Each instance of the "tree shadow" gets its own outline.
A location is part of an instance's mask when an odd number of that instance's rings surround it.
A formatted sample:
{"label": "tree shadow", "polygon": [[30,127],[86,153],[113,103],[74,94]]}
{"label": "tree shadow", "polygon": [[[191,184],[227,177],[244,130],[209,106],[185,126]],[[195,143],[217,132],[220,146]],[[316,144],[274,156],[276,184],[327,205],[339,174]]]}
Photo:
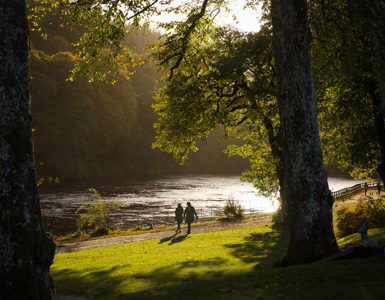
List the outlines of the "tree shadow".
{"label": "tree shadow", "polygon": [[243,242],[235,244],[226,244],[225,247],[231,249],[231,254],[235,257],[247,263],[257,263],[256,267],[260,265],[264,266],[268,265],[272,265],[274,261],[284,256],[288,242],[288,236],[286,228],[280,227],[282,228],[275,228],[275,230],[271,232],[263,233],[252,233],[248,236],[244,238]]}
{"label": "tree shadow", "polygon": [[164,243],[169,242],[169,245],[173,245],[173,244],[181,242],[189,238],[191,238],[187,235],[183,235],[177,236],[175,233],[174,235],[167,237],[164,238],[159,241],[159,245],[160,244]]}
{"label": "tree shadow", "polygon": [[[58,271],[54,275],[55,281],[60,288],[59,292],[66,291],[86,295],[95,295],[92,299],[206,299],[283,299],[287,298],[292,299],[329,299],[330,295],[339,295],[338,299],[384,299],[385,291],[381,284],[385,279],[385,274],[382,269],[385,264],[385,258],[376,258],[372,261],[354,265],[350,261],[331,262],[323,264],[312,264],[275,269],[270,265],[284,254],[288,239],[288,235],[285,229],[263,234],[252,233],[245,237],[243,242],[224,245],[230,252],[232,256],[250,265],[247,269],[234,269],[230,272],[220,266],[231,261],[220,257],[189,259],[187,252],[185,261],[171,262],[161,267],[147,271],[138,272],[133,269],[129,272],[123,268],[133,268],[133,264],[116,265],[111,268],[97,269],[96,265],[87,271],[80,272],[75,269]],[[166,242],[171,242],[174,237],[170,237]],[[129,286],[137,286],[131,290]]]}

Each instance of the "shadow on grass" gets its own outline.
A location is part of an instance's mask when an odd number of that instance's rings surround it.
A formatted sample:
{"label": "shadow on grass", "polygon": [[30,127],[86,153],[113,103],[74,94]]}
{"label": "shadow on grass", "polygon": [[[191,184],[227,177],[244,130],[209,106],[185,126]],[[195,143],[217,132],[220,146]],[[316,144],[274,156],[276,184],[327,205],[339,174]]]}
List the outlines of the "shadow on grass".
{"label": "shadow on grass", "polygon": [[[94,299],[229,299],[294,299],[302,300],[307,299],[385,299],[385,289],[383,285],[385,274],[383,270],[385,263],[385,258],[376,258],[369,260],[343,261],[312,265],[305,265],[275,269],[271,267],[272,263],[284,255],[287,243],[288,233],[283,230],[277,230],[264,234],[251,233],[242,243],[224,245],[230,250],[232,255],[247,264],[254,264],[259,267],[229,271],[221,269],[221,265],[228,263],[226,259],[218,257],[207,259],[187,260],[183,262],[173,263],[149,272],[134,272],[129,275],[120,268],[129,268],[129,265],[116,266],[112,268],[84,274],[64,270],[54,274],[57,285],[61,287],[59,291],[70,291],[81,294],[95,294]],[[123,284],[128,287],[136,285],[135,292],[121,294]],[[205,272],[199,272],[200,267],[205,267]]]}
{"label": "shadow on grass", "polygon": [[178,236],[175,234],[169,237],[166,237],[160,240],[159,243],[160,244],[167,242],[170,242],[169,245],[173,245],[173,244],[181,242],[189,238],[189,236],[188,235],[184,235]]}
{"label": "shadow on grass", "polygon": [[273,262],[277,260],[282,257],[285,253],[285,249],[288,242],[287,235],[287,230],[283,228],[277,227],[274,231],[266,233],[251,233],[249,236],[245,237],[243,242],[235,244],[226,244],[225,247],[231,249],[231,254],[235,257],[241,260],[246,263],[256,263],[256,266],[260,265],[267,266],[271,266]]}

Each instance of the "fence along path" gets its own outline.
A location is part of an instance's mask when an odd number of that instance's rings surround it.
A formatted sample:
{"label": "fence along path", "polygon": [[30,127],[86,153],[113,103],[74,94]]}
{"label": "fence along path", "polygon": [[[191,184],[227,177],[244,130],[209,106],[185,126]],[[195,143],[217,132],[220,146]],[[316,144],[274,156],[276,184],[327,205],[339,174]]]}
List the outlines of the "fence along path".
{"label": "fence along path", "polygon": [[[358,193],[364,188],[364,184],[366,183],[360,183],[350,187],[344,188],[337,191],[331,192],[331,196],[332,195],[334,199],[346,198]],[[376,187],[377,185],[377,183],[367,183],[368,185],[368,187]]]}

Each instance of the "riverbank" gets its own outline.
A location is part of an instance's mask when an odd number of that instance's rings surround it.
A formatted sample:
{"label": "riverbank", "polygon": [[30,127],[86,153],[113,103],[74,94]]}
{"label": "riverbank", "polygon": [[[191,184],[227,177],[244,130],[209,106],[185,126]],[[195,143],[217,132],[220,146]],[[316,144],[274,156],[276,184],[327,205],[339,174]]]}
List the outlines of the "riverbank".
{"label": "riverbank", "polygon": [[[87,186],[97,189],[105,202],[112,201],[119,195],[119,200],[123,203],[111,218],[113,226],[122,230],[128,230],[137,226],[145,226],[149,224],[157,226],[172,225],[174,221],[174,210],[179,202],[183,206],[190,201],[195,208],[200,220],[210,221],[224,216],[223,209],[227,199],[237,199],[244,209],[246,215],[259,213],[274,212],[278,207],[278,200],[260,195],[251,183],[240,181],[238,176],[230,175],[203,175],[179,176],[175,176],[147,179],[129,179],[125,182],[119,182],[114,185],[93,185]],[[78,215],[74,212],[87,201],[93,200],[94,195],[88,192],[86,187],[76,186],[67,189],[58,184],[57,190],[53,189],[48,193],[41,193],[41,207],[43,223],[47,231],[52,235],[66,235],[77,230],[76,222]],[[334,191],[357,184],[356,180],[330,177],[328,180],[330,189]]]}
{"label": "riverbank", "polygon": [[[120,236],[115,236],[75,242],[56,244],[56,253],[66,253],[91,249],[141,241],[159,239],[171,239],[185,236],[187,231],[186,226],[182,226],[182,232],[178,234],[175,233],[175,229],[160,230],[160,231],[155,230],[150,232],[141,232],[137,234],[133,234]],[[259,215],[250,216],[241,220],[200,223],[193,224],[192,230],[192,234],[201,233],[222,231],[251,226],[270,223],[272,220],[272,214],[261,214]]]}
{"label": "riverbank", "polygon": [[[121,233],[117,236],[106,236],[93,239],[65,242],[61,242],[56,245],[56,253],[66,253],[116,245],[141,241],[159,239],[171,239],[180,237],[185,235],[187,230],[186,226],[182,226],[182,233],[175,234],[175,228],[166,227],[165,230],[162,226],[158,229],[156,228],[150,231],[130,231],[130,234]],[[211,222],[195,223],[193,227],[192,234],[199,233],[223,231],[250,226],[271,223],[273,213],[268,214],[260,214],[249,216],[242,220],[223,222],[217,221]],[[361,202],[372,200],[378,196],[377,190],[373,188],[368,190],[367,195],[362,192],[355,195],[349,199],[342,201],[335,201],[333,208],[335,210],[345,207],[357,204]],[[385,192],[381,192],[381,196],[385,196]]]}

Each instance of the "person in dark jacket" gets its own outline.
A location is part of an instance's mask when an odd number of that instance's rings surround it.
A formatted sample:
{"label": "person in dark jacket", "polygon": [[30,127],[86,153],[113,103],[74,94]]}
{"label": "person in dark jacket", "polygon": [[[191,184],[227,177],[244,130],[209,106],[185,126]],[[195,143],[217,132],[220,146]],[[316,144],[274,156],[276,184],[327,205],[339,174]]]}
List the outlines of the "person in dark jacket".
{"label": "person in dark jacket", "polygon": [[181,207],[181,203],[178,203],[177,208],[175,210],[175,221],[177,222],[177,226],[176,233],[181,232],[181,230],[180,226],[183,220],[183,215],[184,211],[182,205]]}
{"label": "person in dark jacket", "polygon": [[188,226],[187,234],[190,234],[191,232],[191,224],[194,220],[194,214],[198,220],[198,217],[193,206],[192,207],[190,202],[187,202],[187,206],[184,213],[186,224],[187,222]]}

